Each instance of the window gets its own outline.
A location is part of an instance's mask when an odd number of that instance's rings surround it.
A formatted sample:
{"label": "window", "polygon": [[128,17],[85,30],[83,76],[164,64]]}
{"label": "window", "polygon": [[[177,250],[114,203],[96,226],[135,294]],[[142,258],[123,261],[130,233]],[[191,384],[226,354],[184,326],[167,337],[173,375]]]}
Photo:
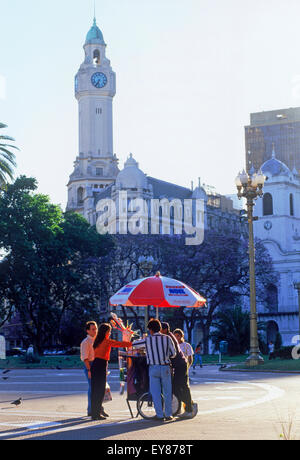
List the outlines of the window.
{"label": "window", "polygon": [[263,214],[264,216],[269,215],[273,215],[273,199],[271,194],[270,193],[266,193],[263,197]]}
{"label": "window", "polygon": [[83,204],[83,197],[84,191],[82,187],[80,187],[77,191],[77,202],[79,206]]}
{"label": "window", "polygon": [[96,176],[103,176],[104,172],[103,168],[96,168]]}
{"label": "window", "polygon": [[268,311],[274,313],[278,312],[278,290],[276,286],[272,284],[271,284],[267,287],[266,292],[266,304]]}
{"label": "window", "polygon": [[293,194],[290,194],[289,196],[290,212],[290,216],[294,216],[294,205]]}
{"label": "window", "polygon": [[96,114],[99,114],[97,115],[102,114],[102,108],[96,108]]}
{"label": "window", "polygon": [[100,51],[97,49],[96,49],[93,54],[93,61],[94,65],[100,65]]}

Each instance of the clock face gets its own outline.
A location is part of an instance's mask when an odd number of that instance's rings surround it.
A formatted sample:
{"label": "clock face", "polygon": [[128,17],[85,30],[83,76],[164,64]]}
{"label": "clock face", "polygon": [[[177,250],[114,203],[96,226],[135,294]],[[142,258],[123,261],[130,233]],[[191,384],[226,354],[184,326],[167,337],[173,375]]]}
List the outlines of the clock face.
{"label": "clock face", "polygon": [[268,221],[266,221],[264,225],[264,228],[267,230],[271,230],[272,226],[272,222]]}
{"label": "clock face", "polygon": [[91,80],[92,84],[97,88],[102,88],[106,86],[107,82],[107,78],[105,74],[101,72],[97,72],[92,75]]}

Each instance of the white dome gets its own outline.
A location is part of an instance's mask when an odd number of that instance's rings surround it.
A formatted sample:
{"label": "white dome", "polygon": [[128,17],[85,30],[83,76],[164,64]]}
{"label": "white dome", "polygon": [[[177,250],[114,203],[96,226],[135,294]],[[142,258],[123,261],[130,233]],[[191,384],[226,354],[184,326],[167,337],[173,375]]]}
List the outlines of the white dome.
{"label": "white dome", "polygon": [[148,189],[148,183],[146,175],[139,169],[138,164],[133,157],[131,153],[130,156],[126,162],[122,171],[118,175],[116,179],[116,184],[117,188],[125,189],[140,188],[144,189]]}

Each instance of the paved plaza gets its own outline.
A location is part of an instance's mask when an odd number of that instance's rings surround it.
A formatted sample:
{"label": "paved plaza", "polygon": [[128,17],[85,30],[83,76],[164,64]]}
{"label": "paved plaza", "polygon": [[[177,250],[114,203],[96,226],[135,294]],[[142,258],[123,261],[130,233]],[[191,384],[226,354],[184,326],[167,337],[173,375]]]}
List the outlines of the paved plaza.
{"label": "paved plaza", "polygon": [[[119,379],[118,370],[112,368],[109,379],[113,394],[113,401],[106,404],[105,409],[111,416],[104,422],[92,422],[86,415],[86,382],[82,370],[13,370],[7,374],[7,381],[0,373],[0,440],[34,439],[41,440],[165,440],[171,441],[225,439],[281,439],[285,437],[292,439],[300,439],[300,375],[248,372],[219,371],[218,366],[206,366],[191,374],[191,386],[193,398],[199,404],[199,411],[196,418],[189,420],[174,419],[170,422],[158,423],[145,420],[140,417],[132,419],[126,405],[126,395],[119,395]],[[16,407],[9,404],[22,396],[22,404]],[[136,404],[132,402],[133,411],[136,416]]]}

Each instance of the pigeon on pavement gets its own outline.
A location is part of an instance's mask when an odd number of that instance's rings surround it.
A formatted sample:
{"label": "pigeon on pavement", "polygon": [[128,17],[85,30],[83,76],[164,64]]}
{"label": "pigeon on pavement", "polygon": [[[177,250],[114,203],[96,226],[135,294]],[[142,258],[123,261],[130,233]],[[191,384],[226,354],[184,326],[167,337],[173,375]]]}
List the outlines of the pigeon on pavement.
{"label": "pigeon on pavement", "polygon": [[19,399],[12,402],[11,403],[12,405],[19,406],[21,404],[22,398],[20,397]]}

